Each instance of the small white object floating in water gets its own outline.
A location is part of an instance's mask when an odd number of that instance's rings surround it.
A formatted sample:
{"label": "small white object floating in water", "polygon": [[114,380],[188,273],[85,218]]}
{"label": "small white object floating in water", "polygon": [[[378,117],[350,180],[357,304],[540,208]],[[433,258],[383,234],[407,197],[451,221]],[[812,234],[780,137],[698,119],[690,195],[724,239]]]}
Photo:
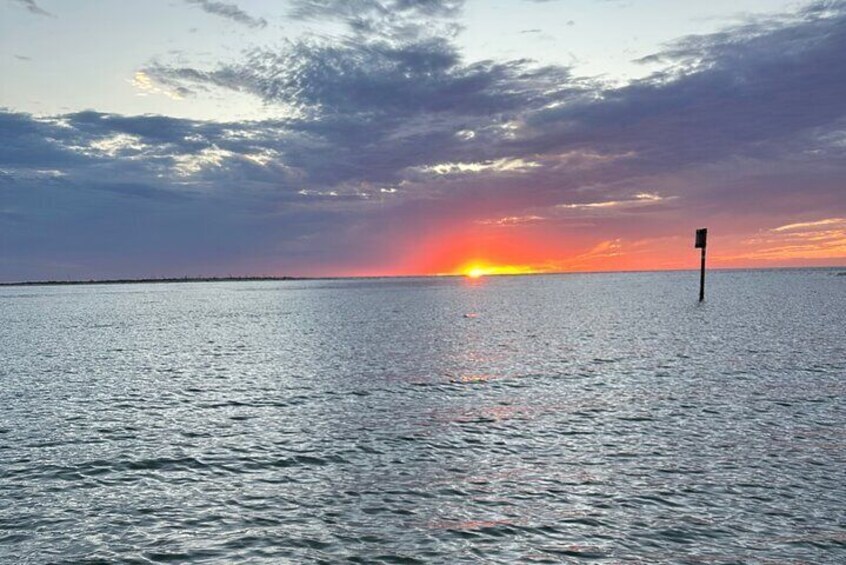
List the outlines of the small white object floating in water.
{"label": "small white object floating in water", "polygon": [[478,318],[478,314],[476,313],[466,313],[462,316],[465,318]]}

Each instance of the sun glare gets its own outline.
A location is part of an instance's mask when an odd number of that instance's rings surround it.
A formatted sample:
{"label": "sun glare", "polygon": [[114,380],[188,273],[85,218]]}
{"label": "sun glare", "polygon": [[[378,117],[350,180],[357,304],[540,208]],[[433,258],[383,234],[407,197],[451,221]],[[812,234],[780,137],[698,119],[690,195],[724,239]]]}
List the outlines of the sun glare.
{"label": "sun glare", "polygon": [[478,279],[485,276],[494,275],[504,275],[529,274],[539,272],[530,266],[522,265],[494,265],[486,263],[474,262],[465,265],[456,271],[455,274],[459,274],[471,279]]}

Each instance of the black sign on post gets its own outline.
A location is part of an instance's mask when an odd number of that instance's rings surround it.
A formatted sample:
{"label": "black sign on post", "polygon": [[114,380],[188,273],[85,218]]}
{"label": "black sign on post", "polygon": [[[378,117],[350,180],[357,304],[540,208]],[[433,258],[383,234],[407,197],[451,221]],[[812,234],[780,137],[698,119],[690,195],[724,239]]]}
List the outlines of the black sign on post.
{"label": "black sign on post", "polygon": [[704,249],[706,247],[707,237],[707,228],[702,228],[696,230],[695,248],[700,248]]}
{"label": "black sign on post", "polygon": [[701,249],[701,261],[700,284],[699,302],[704,301],[705,271],[706,263],[707,228],[696,229],[695,248]]}

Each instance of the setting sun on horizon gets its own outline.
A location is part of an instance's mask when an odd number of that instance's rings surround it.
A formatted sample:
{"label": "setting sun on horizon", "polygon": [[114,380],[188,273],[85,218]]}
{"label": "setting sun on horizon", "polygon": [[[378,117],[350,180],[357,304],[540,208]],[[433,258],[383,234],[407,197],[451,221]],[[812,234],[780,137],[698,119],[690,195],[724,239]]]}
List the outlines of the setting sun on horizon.
{"label": "setting sun on horizon", "polygon": [[485,276],[496,275],[513,275],[536,274],[544,272],[529,266],[523,265],[501,265],[493,264],[483,261],[471,261],[457,269],[453,274],[461,275],[475,279]]}

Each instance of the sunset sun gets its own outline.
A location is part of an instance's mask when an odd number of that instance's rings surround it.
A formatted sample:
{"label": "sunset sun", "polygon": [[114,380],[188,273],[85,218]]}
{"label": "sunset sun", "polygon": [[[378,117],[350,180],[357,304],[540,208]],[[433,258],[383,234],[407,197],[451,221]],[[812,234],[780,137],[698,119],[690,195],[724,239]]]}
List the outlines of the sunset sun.
{"label": "sunset sun", "polygon": [[466,264],[457,270],[454,274],[459,274],[471,279],[477,279],[485,276],[494,275],[516,275],[544,272],[529,265],[501,265],[475,261]]}

